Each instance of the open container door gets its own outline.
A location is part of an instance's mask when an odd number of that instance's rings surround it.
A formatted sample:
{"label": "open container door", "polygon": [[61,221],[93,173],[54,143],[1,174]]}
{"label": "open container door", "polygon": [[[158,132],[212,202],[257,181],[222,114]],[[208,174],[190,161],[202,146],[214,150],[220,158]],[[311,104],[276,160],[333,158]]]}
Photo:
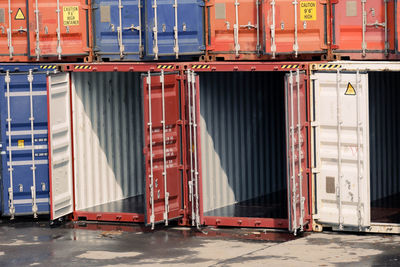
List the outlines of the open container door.
{"label": "open container door", "polygon": [[48,76],[48,103],[49,147],[50,195],[50,199],[51,221],[73,212],[73,173],[72,169],[71,124],[70,97],[70,84],[69,73],[61,73]]}
{"label": "open container door", "polygon": [[181,96],[180,80],[177,73],[164,74],[163,70],[161,73],[153,74],[149,73],[143,77],[144,101],[145,143],[144,149],[146,166],[145,213],[146,224],[151,225],[153,230],[155,223],[163,222],[168,225],[169,220],[176,219],[182,216],[182,187],[183,179],[182,148],[183,144],[182,131],[182,106],[180,102]]}
{"label": "open container door", "polygon": [[307,176],[306,172],[307,168],[307,137],[308,139],[306,123],[307,122],[306,105],[306,76],[305,72],[296,71],[286,74],[285,84],[286,106],[287,144],[287,166],[288,210],[289,230],[295,234],[299,231],[303,231],[306,223],[305,216],[305,206],[308,193]]}
{"label": "open container door", "polygon": [[368,74],[358,72],[344,72],[337,68],[336,72],[322,70],[312,74],[313,86],[313,121],[314,161],[313,166],[315,195],[316,194],[314,219],[317,224],[313,228],[320,231],[319,226],[326,225],[336,229],[342,230],[346,227],[362,229],[370,225],[369,166],[369,147],[368,98]]}

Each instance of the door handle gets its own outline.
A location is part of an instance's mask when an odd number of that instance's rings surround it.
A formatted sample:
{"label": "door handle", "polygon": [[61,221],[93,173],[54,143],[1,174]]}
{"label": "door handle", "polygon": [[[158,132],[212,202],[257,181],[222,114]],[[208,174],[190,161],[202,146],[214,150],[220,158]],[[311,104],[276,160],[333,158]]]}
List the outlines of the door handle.
{"label": "door handle", "polygon": [[27,29],[22,27],[23,26],[19,27],[21,28],[15,29],[13,31],[21,33],[26,32],[27,32]]}

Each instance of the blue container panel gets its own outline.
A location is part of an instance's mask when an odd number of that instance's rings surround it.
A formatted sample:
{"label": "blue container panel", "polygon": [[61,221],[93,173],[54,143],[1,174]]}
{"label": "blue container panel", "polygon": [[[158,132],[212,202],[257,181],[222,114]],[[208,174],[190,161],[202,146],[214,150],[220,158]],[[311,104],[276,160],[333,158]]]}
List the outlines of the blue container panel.
{"label": "blue container panel", "polygon": [[[46,74],[34,74],[33,85],[33,106],[34,128],[34,142],[32,142],[30,117],[31,117],[28,73],[10,73],[10,106],[11,128],[11,161],[9,150],[10,149],[8,133],[9,132],[7,118],[8,118],[7,87],[4,74],[0,76],[1,100],[1,116],[2,170],[2,211],[3,215],[10,215],[9,204],[9,189],[11,184],[9,167],[12,165],[13,173],[13,186],[12,188],[15,211],[15,215],[33,214],[32,209],[32,197],[31,188],[33,184],[33,171],[32,169],[34,157],[35,167],[36,201],[38,209],[38,213],[49,213],[49,179],[48,156],[47,111],[47,95]],[[34,149],[32,157],[32,143],[34,143]],[[19,69],[24,72],[24,66]]]}
{"label": "blue container panel", "polygon": [[[205,50],[204,41],[204,2],[200,0],[177,0],[178,5],[177,10],[178,16],[178,36],[179,58],[189,55],[198,55],[203,54]],[[157,0],[157,14],[158,36],[158,49],[159,57],[164,57],[164,59],[175,58],[174,46],[175,44],[174,34],[175,18],[174,0]],[[155,55],[153,51],[154,45],[154,36],[153,28],[155,24],[155,17],[153,5],[155,0],[147,0],[146,6],[147,10],[146,12],[148,25],[147,28],[147,38],[146,47],[147,55],[153,57]]]}
{"label": "blue container panel", "polygon": [[[121,19],[122,25],[122,43],[124,47],[123,55],[122,59],[120,55],[121,54],[118,36],[118,28],[120,25],[118,1],[95,0],[93,3],[94,9],[93,13],[94,38],[95,41],[94,50],[97,56],[103,59],[107,58],[110,60],[139,60],[140,56],[140,40],[138,27],[141,25],[139,21],[139,9],[138,5],[139,1],[125,0],[122,1]],[[144,10],[143,6],[140,10]]]}

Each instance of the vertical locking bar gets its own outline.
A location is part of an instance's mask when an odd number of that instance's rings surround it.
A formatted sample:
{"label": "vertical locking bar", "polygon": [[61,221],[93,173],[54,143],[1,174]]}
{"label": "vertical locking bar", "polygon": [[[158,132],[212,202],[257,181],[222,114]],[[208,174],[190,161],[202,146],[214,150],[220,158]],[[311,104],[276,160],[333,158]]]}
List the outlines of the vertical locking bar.
{"label": "vertical locking bar", "polygon": [[36,200],[36,175],[35,156],[35,152],[34,131],[34,124],[33,103],[33,79],[32,70],[30,69],[29,71],[28,80],[30,88],[30,118],[29,118],[31,126],[31,142],[32,150],[31,148],[32,166],[31,168],[32,172],[32,185],[31,189],[32,201],[32,211],[35,219],[36,217],[37,219],[37,212],[38,210]]}
{"label": "vertical locking bar", "polygon": [[174,5],[173,5],[175,13],[175,18],[174,35],[174,52],[176,56],[176,59],[178,59],[179,55],[179,50],[178,33],[178,5],[177,0],[174,0]]}
{"label": "vertical locking bar", "polygon": [[196,100],[196,79],[194,71],[191,72],[192,76],[191,78],[192,86],[192,101],[193,109],[192,107],[193,117],[192,115],[193,121],[193,137],[194,153],[193,151],[194,157],[194,164],[195,190],[196,222],[196,227],[199,228],[200,226],[199,204],[199,180],[198,182],[199,176],[198,168],[197,151],[197,129],[196,110],[195,106]]}
{"label": "vertical locking bar", "polygon": [[367,18],[367,13],[365,9],[365,5],[367,0],[361,0],[362,6],[362,56],[365,57],[366,55],[366,51],[367,47],[365,37],[366,32]]}
{"label": "vertical locking bar", "polygon": [[190,69],[187,73],[188,90],[188,94],[189,122],[189,143],[190,165],[190,173],[189,192],[190,196],[189,196],[191,204],[192,224],[193,227],[195,224],[196,216],[195,212],[194,191],[194,180],[193,155],[195,153],[193,150],[192,129],[193,125],[192,118],[192,109],[191,88],[192,83],[191,80],[191,74]]}
{"label": "vertical locking bar", "polygon": [[36,0],[35,3],[36,9],[35,7],[34,14],[35,12],[36,26],[35,32],[36,34],[36,45],[35,49],[36,59],[38,61],[40,60],[40,56],[41,52],[40,47],[40,40],[39,23],[39,13],[38,0]]}
{"label": "vertical locking bar", "polygon": [[61,60],[62,49],[61,44],[61,29],[60,14],[61,10],[60,9],[60,0],[57,0],[57,7],[56,11],[57,15],[57,31],[56,29],[57,37],[57,49],[58,59]]}
{"label": "vertical locking bar", "polygon": [[11,4],[11,0],[8,0],[8,7],[9,23],[7,31],[7,38],[8,42],[9,54],[10,59],[13,59],[14,47],[13,49],[12,42],[12,15]]}
{"label": "vertical locking bar", "polygon": [[297,117],[298,122],[297,126],[298,136],[298,169],[299,185],[300,217],[300,223],[299,227],[301,232],[303,230],[304,212],[304,204],[302,192],[303,188],[302,187],[302,181],[303,179],[301,163],[302,165],[302,148],[301,150],[302,145],[301,138],[302,140],[301,133],[301,107],[300,86],[300,73],[298,69],[297,69],[296,73],[297,93],[297,107],[298,119]]}
{"label": "vertical locking bar", "polygon": [[163,132],[163,156],[164,166],[163,173],[165,200],[164,215],[165,225],[168,226],[168,222],[169,202],[169,194],[167,186],[167,170],[166,149],[166,128],[165,107],[165,93],[164,70],[161,70],[160,83],[161,83],[162,91],[162,121],[161,121]]}
{"label": "vertical locking bar", "polygon": [[259,15],[259,7],[261,3],[260,4],[260,0],[256,0],[256,5],[257,19],[257,23],[256,27],[257,33],[257,45],[256,47],[257,55],[260,55],[261,53],[260,37],[260,33],[259,20],[260,20]]}
{"label": "vertical locking bar", "polygon": [[272,0],[270,4],[271,5],[272,13],[272,22],[270,27],[271,33],[271,46],[272,58],[274,59],[276,56],[276,48],[275,31],[275,26],[276,28],[275,21],[275,0]]}
{"label": "vertical locking bar", "polygon": [[122,8],[123,10],[122,0],[119,0],[118,4],[119,12],[119,27],[117,27],[118,39],[119,46],[120,50],[120,58],[122,59],[124,56],[124,52],[123,37],[122,30],[123,32],[122,19]]}
{"label": "vertical locking bar", "polygon": [[240,4],[239,4],[238,0],[235,0],[235,4],[234,2],[235,8],[235,16],[234,33],[234,37],[235,49],[235,53],[236,57],[239,57],[239,52],[240,48],[239,41],[239,15],[238,8]]}
{"label": "vertical locking bar", "polygon": [[293,49],[295,53],[295,57],[297,58],[298,54],[298,48],[299,50],[298,43],[298,31],[297,14],[297,8],[298,4],[297,0],[294,0],[293,4],[294,6],[294,40]]}
{"label": "vertical locking bar", "polygon": [[152,131],[153,133],[152,126],[152,110],[151,89],[151,75],[149,70],[148,72],[147,80],[148,90],[148,94],[149,116],[149,120],[148,124],[149,128],[149,137],[150,157],[150,176],[149,174],[150,180],[150,190],[151,214],[150,218],[151,228],[154,229],[155,222],[154,207],[154,186],[153,165],[153,148]]}
{"label": "vertical locking bar", "polygon": [[157,8],[157,0],[153,0],[153,6],[152,6],[154,10],[154,19],[153,36],[154,34],[153,41],[153,51],[155,60],[158,60],[158,25]]}
{"label": "vertical locking bar", "polygon": [[141,12],[142,8],[141,1],[143,0],[138,0],[138,8],[139,30],[139,55],[141,59],[144,55],[144,47],[142,41],[142,29]]}
{"label": "vertical locking bar", "polygon": [[337,69],[336,81],[337,105],[337,137],[338,135],[337,141],[338,159],[337,163],[338,169],[338,181],[336,193],[337,193],[337,197],[339,212],[339,216],[338,220],[339,224],[339,229],[343,230],[342,209],[342,196],[341,192],[342,180],[342,169],[341,136],[342,119],[341,114],[341,99],[340,84],[341,78],[340,69]]}
{"label": "vertical locking bar", "polygon": [[15,211],[13,196],[13,169],[12,150],[11,129],[11,120],[12,122],[11,116],[10,97],[10,86],[11,78],[8,70],[6,73],[5,80],[7,88],[7,110],[8,118],[7,116],[8,130],[8,140],[9,162],[9,167],[8,169],[10,177],[10,187],[8,188],[9,198],[9,203],[8,203],[11,220],[14,219]]}
{"label": "vertical locking bar", "polygon": [[362,225],[361,204],[361,180],[362,176],[361,169],[361,159],[360,154],[361,148],[360,131],[360,127],[362,127],[361,123],[362,124],[360,116],[360,98],[359,100],[361,90],[359,84],[360,80],[359,69],[357,69],[356,76],[356,98],[357,120],[357,169],[358,197],[357,209],[358,221],[358,225],[360,232],[362,229]]}
{"label": "vertical locking bar", "polygon": [[384,26],[385,36],[385,56],[388,56],[389,52],[389,48],[388,35],[388,4],[388,0],[384,0],[385,6],[385,22]]}
{"label": "vertical locking bar", "polygon": [[291,109],[290,107],[291,117],[290,127],[291,143],[291,148],[292,166],[291,171],[292,171],[291,175],[292,185],[292,201],[293,217],[293,221],[292,230],[293,228],[295,235],[298,227],[297,224],[296,200],[296,196],[297,192],[296,187],[295,166],[295,141],[294,132],[295,128],[294,119],[294,106],[293,93],[294,89],[293,80],[293,73],[291,70],[290,72],[289,82],[290,86],[290,103]]}

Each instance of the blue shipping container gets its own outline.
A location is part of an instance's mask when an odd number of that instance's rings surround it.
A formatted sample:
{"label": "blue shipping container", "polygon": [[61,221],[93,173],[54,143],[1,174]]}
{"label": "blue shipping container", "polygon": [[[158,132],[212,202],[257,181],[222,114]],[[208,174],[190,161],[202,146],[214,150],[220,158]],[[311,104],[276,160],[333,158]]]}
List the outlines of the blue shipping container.
{"label": "blue shipping container", "polygon": [[48,150],[47,83],[45,70],[52,70],[56,66],[11,65],[13,66],[0,66],[1,110],[1,150],[2,162],[1,166],[2,204],[2,215],[14,217],[16,215],[33,215],[49,213],[49,183]]}
{"label": "blue shipping container", "polygon": [[204,54],[205,50],[204,37],[204,0],[121,0],[117,1],[103,0],[93,0],[94,52],[98,59],[104,61],[114,61],[125,60],[130,61],[145,60],[168,60],[179,59],[184,60],[196,56]]}

